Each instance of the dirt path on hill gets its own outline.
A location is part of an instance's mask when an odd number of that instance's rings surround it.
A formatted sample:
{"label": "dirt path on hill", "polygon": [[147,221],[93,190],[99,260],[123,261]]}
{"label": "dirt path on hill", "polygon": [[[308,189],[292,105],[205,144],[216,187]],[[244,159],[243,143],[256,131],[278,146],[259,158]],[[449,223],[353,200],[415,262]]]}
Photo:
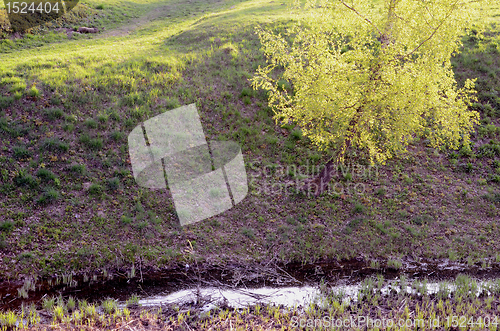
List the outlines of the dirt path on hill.
{"label": "dirt path on hill", "polygon": [[167,17],[172,10],[176,7],[174,3],[173,5],[167,5],[155,8],[149,12],[142,16],[135,18],[131,21],[115,29],[103,32],[100,36],[102,38],[115,37],[126,36],[137,30],[148,23],[162,17]]}
{"label": "dirt path on hill", "polygon": [[[129,22],[117,28],[108,31],[104,31],[100,36],[100,38],[114,37],[125,36],[130,34],[151,22],[158,19],[165,18],[177,18],[188,17],[194,14],[199,14],[205,11],[199,11],[200,7],[200,3],[207,4],[207,3],[214,4],[223,4],[223,0],[182,0],[159,6],[154,8],[145,14],[139,17],[133,19]],[[192,10],[186,10],[185,6],[191,4],[196,7]],[[213,11],[213,8],[209,9]]]}

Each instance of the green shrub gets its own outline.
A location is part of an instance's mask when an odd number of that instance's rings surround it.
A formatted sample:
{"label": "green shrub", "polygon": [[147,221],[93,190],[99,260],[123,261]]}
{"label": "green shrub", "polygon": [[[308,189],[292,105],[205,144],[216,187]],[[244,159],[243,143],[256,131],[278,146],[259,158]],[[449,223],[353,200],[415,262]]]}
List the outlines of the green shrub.
{"label": "green shrub", "polygon": [[7,221],[0,222],[0,231],[3,232],[10,232],[14,227],[14,223],[10,221],[7,220]]}
{"label": "green shrub", "polygon": [[103,145],[103,142],[101,138],[94,138],[90,140],[88,144],[88,147],[93,150],[98,150],[102,149]]}
{"label": "green shrub", "polygon": [[474,165],[470,162],[469,162],[465,164],[462,164],[461,166],[464,172],[470,173],[475,169]]}
{"label": "green shrub", "polygon": [[87,119],[86,121],[85,119],[84,125],[90,128],[94,128],[93,129],[97,128],[98,124],[94,119]]}
{"label": "green shrub", "polygon": [[77,121],[77,117],[75,115],[69,114],[65,114],[64,118],[65,118],[66,121],[72,123],[76,123]]}
{"label": "green shrub", "polygon": [[109,112],[109,116],[112,120],[117,121],[121,120],[120,119],[120,117],[118,113],[114,110],[113,110]]}
{"label": "green shrub", "polygon": [[117,177],[113,177],[115,178],[108,179],[107,183],[108,189],[112,190],[116,190],[119,189],[120,185],[120,181]]}
{"label": "green shrub", "polygon": [[402,267],[402,261],[398,260],[389,259],[387,263],[387,266],[390,268],[398,270]]}
{"label": "green shrub", "polygon": [[37,186],[38,184],[36,180],[30,175],[25,173],[24,171],[20,171],[13,179],[14,184],[19,187],[23,186],[27,186],[33,188]]}
{"label": "green shrub", "polygon": [[129,128],[134,127],[136,122],[131,118],[127,118],[124,123],[125,127]]}
{"label": "green shrub", "polygon": [[41,168],[37,171],[36,176],[45,181],[54,181],[57,177],[53,172],[45,168]]}
{"label": "green shrub", "polygon": [[64,115],[64,111],[60,108],[53,107],[55,108],[49,108],[45,110],[45,113],[47,117],[51,120],[61,119]]}
{"label": "green shrub", "polygon": [[490,157],[492,158],[500,155],[500,145],[492,142],[491,143],[483,145],[479,148],[479,152],[480,156],[486,157]]}
{"label": "green shrub", "polygon": [[425,215],[419,215],[413,218],[412,221],[414,224],[421,225],[430,223],[433,219],[431,216],[427,215],[423,214]]}
{"label": "green shrub", "polygon": [[140,93],[136,92],[133,92],[125,96],[121,99],[121,105],[126,106],[130,106],[141,105],[145,103],[145,101],[143,97]]}
{"label": "green shrub", "polygon": [[113,139],[115,141],[119,141],[123,139],[124,134],[122,132],[118,131],[113,131],[110,135],[111,139]]}
{"label": "green shrub", "polygon": [[490,179],[490,181],[497,183],[500,183],[500,175],[496,174],[494,175],[492,175]]}
{"label": "green shrub", "polygon": [[285,90],[289,90],[291,89],[291,85],[290,82],[284,79],[280,79],[277,83],[278,90],[279,89],[283,91]]}
{"label": "green shrub", "polygon": [[241,92],[240,95],[241,98],[247,97],[251,97],[253,96],[253,92],[251,88],[245,87],[244,87]]}
{"label": "green shrub", "polygon": [[27,149],[23,146],[14,146],[13,149],[13,154],[14,158],[18,159],[22,159],[29,158],[32,154],[32,152]]}
{"label": "green shrub", "polygon": [[44,150],[61,153],[63,152],[67,152],[69,149],[69,145],[61,140],[57,138],[48,138],[43,141],[41,145],[41,149]]}
{"label": "green shrub", "polygon": [[35,98],[36,98],[40,97],[41,93],[40,92],[36,87],[34,84],[28,91],[28,96]]}
{"label": "green shrub", "polygon": [[130,224],[132,222],[132,218],[128,216],[124,215],[121,218],[122,223],[126,224]]}
{"label": "green shrub", "polygon": [[8,108],[14,101],[14,97],[8,96],[0,96],[0,110]]}
{"label": "green shrub", "polygon": [[8,121],[5,117],[1,117],[0,120],[0,132],[10,133],[11,131],[10,126]]}
{"label": "green shrub", "polygon": [[53,188],[47,188],[39,197],[36,202],[43,205],[47,204],[52,203],[58,200],[60,196],[60,192]]}
{"label": "green shrub", "polygon": [[[26,88],[26,84],[22,82],[18,82],[18,83],[13,84],[9,90],[12,93],[14,93],[18,91],[24,91]],[[28,92],[29,94],[29,91]]]}
{"label": "green shrub", "polygon": [[69,312],[70,310],[70,312],[74,310],[76,306],[76,304],[75,299],[71,296],[68,298],[67,305],[66,305]]}
{"label": "green shrub", "polygon": [[73,132],[74,128],[74,125],[70,123],[65,123],[63,126],[63,130],[67,132]]}
{"label": "green shrub", "polygon": [[145,107],[137,107],[133,109],[130,112],[131,117],[138,119],[140,119],[147,115],[148,111]]}
{"label": "green shrub", "polygon": [[126,302],[126,306],[129,307],[134,307],[139,305],[139,297],[135,294],[133,294]]}
{"label": "green shrub", "polygon": [[164,106],[166,110],[169,110],[174,109],[180,107],[180,103],[178,99],[176,98],[172,98],[166,97],[164,100]]}
{"label": "green shrub", "polygon": [[92,195],[96,196],[101,194],[103,189],[101,185],[97,184],[93,183],[95,184],[91,184],[88,190],[89,194]]}
{"label": "green shrub", "polygon": [[85,133],[81,135],[79,139],[80,143],[87,145],[90,141],[91,139],[89,135],[90,134]]}
{"label": "green shrub", "polygon": [[86,166],[83,164],[73,164],[69,167],[69,171],[75,174],[83,175],[86,171]]}
{"label": "green shrub", "polygon": [[103,301],[101,305],[102,308],[105,313],[109,315],[110,314],[111,314],[116,310],[118,309],[116,301],[112,299],[108,299],[104,301]]}
{"label": "green shrub", "polygon": [[102,149],[103,145],[103,142],[101,138],[89,138],[91,137],[87,134],[83,134],[80,138],[80,142],[87,146],[89,148],[93,150],[98,150]]}
{"label": "green shrub", "polygon": [[354,207],[353,210],[354,213],[364,213],[365,209],[365,205],[364,207],[361,203],[357,202],[356,202]]}
{"label": "green shrub", "polygon": [[0,235],[0,250],[4,249],[8,247],[8,243],[5,237],[5,235]]}
{"label": "green shrub", "polygon": [[460,149],[459,154],[460,155],[465,157],[469,157],[472,156],[473,153],[471,147],[469,145],[465,145]]}
{"label": "green shrub", "polygon": [[299,140],[302,139],[303,135],[302,131],[299,129],[292,131],[291,134],[291,138],[295,140]]}
{"label": "green shrub", "polygon": [[100,113],[97,117],[97,118],[99,122],[104,124],[105,123],[108,121],[109,115],[102,113]]}
{"label": "green shrub", "polygon": [[45,310],[50,311],[48,312],[52,311],[55,305],[55,298],[53,297],[46,297],[48,298],[44,298],[42,302],[42,308]]}
{"label": "green shrub", "polygon": [[61,100],[58,96],[52,96],[50,100],[51,104],[54,105],[61,105],[62,101]]}
{"label": "green shrub", "polygon": [[254,239],[255,235],[254,230],[252,228],[244,227],[246,228],[242,228],[241,233],[245,236],[251,239]]}

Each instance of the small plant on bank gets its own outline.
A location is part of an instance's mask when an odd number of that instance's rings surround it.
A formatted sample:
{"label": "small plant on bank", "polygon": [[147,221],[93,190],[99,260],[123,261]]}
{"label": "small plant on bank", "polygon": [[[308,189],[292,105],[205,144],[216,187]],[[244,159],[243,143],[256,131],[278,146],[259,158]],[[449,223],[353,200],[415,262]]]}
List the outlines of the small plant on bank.
{"label": "small plant on bank", "polygon": [[110,314],[112,314],[116,309],[117,311],[117,304],[115,300],[111,299],[107,299],[101,303],[101,306],[104,312],[109,315]]}
{"label": "small plant on bank", "polygon": [[86,166],[83,164],[73,164],[69,167],[69,171],[75,174],[81,175],[85,174],[86,170]]}
{"label": "small plant on bank", "polygon": [[61,140],[56,138],[50,138],[44,140],[41,145],[41,150],[44,151],[51,151],[60,153],[67,152],[69,149],[69,145]]}
{"label": "small plant on bank", "polygon": [[83,300],[79,300],[78,305],[79,310],[83,312],[85,311],[88,305],[88,303],[84,298]]}
{"label": "small plant on bank", "polygon": [[32,152],[24,147],[25,146],[14,146],[13,149],[13,154],[14,158],[19,159],[24,159],[29,158],[32,154]]}
{"label": "small plant on bank", "polygon": [[47,182],[51,181],[55,181],[57,178],[57,176],[51,171],[45,168],[41,168],[37,171],[36,175],[42,180]]}
{"label": "small plant on bank", "polygon": [[93,119],[86,119],[84,123],[84,125],[88,127],[88,128],[92,128],[94,129],[98,127],[98,126],[97,122]]}
{"label": "small plant on bank", "polygon": [[54,308],[54,321],[62,321],[64,316],[64,307],[59,305],[56,305]]}
{"label": "small plant on bank", "polygon": [[51,187],[49,187],[41,194],[37,200],[37,203],[44,205],[45,204],[49,204],[54,202],[58,200],[60,196],[60,195],[59,191]]}
{"label": "small plant on bank", "polygon": [[122,223],[126,225],[130,224],[132,223],[132,219],[131,217],[126,215],[122,215],[121,220]]}
{"label": "small plant on bank", "polygon": [[97,316],[97,312],[96,307],[94,304],[88,304],[90,305],[86,305],[84,311],[85,316],[86,316],[91,319],[96,317]]}
{"label": "small plant on bank", "polygon": [[120,187],[120,182],[119,178],[115,177],[112,178],[107,180],[107,185],[108,189],[114,191],[119,189]]}
{"label": "small plant on bank", "polygon": [[76,306],[76,302],[74,298],[70,296],[68,299],[66,307],[67,307],[68,311],[70,311],[70,312],[74,310]]}
{"label": "small plant on bank", "polygon": [[133,294],[126,302],[126,306],[129,307],[135,307],[139,306],[139,297],[135,294]]}
{"label": "small plant on bank", "polygon": [[116,131],[113,131],[110,135],[111,139],[113,139],[115,141],[119,141],[123,139],[124,135],[122,132],[118,131],[114,130]]}
{"label": "small plant on bank", "polygon": [[397,260],[389,259],[387,263],[388,268],[390,268],[398,270],[402,267],[402,262],[401,260]]}
{"label": "small plant on bank", "polygon": [[40,91],[36,88],[36,85],[33,85],[28,91],[27,93],[29,97],[35,98],[39,98],[41,95]]}
{"label": "small plant on bank", "polygon": [[355,213],[364,213],[365,209],[365,206],[358,202],[356,202],[354,206],[353,211]]}
{"label": "small plant on bank", "polygon": [[5,221],[1,222],[0,223],[0,232],[10,232],[14,227],[14,223],[8,220]]}
{"label": "small plant on bank", "polygon": [[101,194],[103,189],[101,185],[93,183],[94,184],[91,184],[88,190],[88,193],[93,196],[97,196]]}
{"label": "small plant on bank", "polygon": [[255,238],[255,234],[253,229],[251,228],[243,228],[241,231],[241,233],[245,236],[250,239],[254,239]]}
{"label": "small plant on bank", "polygon": [[45,110],[45,113],[47,117],[51,120],[54,120],[63,118],[64,114],[64,112],[61,108],[55,107],[51,108],[49,108]]}
{"label": "small plant on bank", "polygon": [[57,300],[53,297],[46,297],[48,298],[44,298],[42,302],[42,308],[48,311],[52,311],[55,305],[55,300]]}

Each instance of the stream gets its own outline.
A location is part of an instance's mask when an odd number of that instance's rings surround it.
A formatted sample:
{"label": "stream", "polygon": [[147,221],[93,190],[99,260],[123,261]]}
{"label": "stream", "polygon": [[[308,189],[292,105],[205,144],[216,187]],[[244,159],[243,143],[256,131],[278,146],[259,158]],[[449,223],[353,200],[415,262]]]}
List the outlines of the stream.
{"label": "stream", "polygon": [[[33,304],[40,306],[44,298],[61,296],[65,298],[85,299],[90,302],[99,302],[108,298],[116,299],[122,306],[134,294],[139,297],[139,304],[143,306],[158,306],[163,304],[192,305],[208,310],[221,305],[238,308],[259,303],[289,306],[305,306],[313,300],[321,300],[320,284],[324,284],[335,293],[343,293],[344,300],[358,300],[358,295],[363,283],[367,279],[374,279],[381,274],[386,282],[380,289],[382,294],[401,290],[401,278],[407,278],[407,285],[403,285],[403,290],[410,292],[416,290],[412,283],[420,282],[420,291],[425,278],[425,290],[429,295],[439,291],[439,282],[445,280],[451,283],[458,274],[466,274],[477,280],[478,294],[483,288],[487,290],[487,280],[500,279],[500,263],[491,260],[472,265],[446,260],[441,261],[411,260],[402,261],[402,267],[398,269],[388,268],[371,268],[371,263],[360,258],[342,261],[327,261],[311,264],[264,265],[258,264],[248,265],[230,264],[222,266],[214,265],[176,265],[160,270],[137,270],[134,277],[122,270],[97,272],[91,275],[63,275],[45,279],[29,279],[14,281],[0,281],[0,311],[20,309],[21,305]],[[453,286],[449,285],[449,291],[454,291]]]}
{"label": "stream", "polygon": [[[326,298],[319,286],[305,286],[301,287],[285,287],[281,288],[271,287],[265,287],[249,289],[243,288],[229,289],[211,288],[195,288],[162,295],[141,298],[137,304],[144,307],[152,307],[164,305],[175,305],[179,306],[192,305],[201,306],[201,311],[205,312],[220,306],[225,306],[238,309],[259,304],[293,307],[305,307],[313,302],[320,303]],[[402,290],[412,294],[425,293],[429,295],[435,294],[445,286],[449,298],[456,289],[454,284],[441,285],[437,282],[432,282],[415,286],[415,284],[400,286],[397,279],[380,288],[382,296],[388,296],[392,290],[398,293]],[[342,285],[329,288],[330,292],[340,295],[346,304],[358,301],[364,286],[360,283],[353,285]],[[477,282],[476,297],[483,293],[490,294],[489,289],[490,283],[498,280],[484,280]],[[125,308],[125,303],[121,302],[120,306]]]}

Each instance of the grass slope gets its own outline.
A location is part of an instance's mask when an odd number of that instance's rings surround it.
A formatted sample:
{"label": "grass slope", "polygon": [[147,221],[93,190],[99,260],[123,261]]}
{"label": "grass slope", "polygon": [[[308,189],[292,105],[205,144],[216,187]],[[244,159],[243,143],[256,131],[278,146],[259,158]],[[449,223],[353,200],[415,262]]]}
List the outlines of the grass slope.
{"label": "grass slope", "polygon": [[[363,256],[368,259],[387,259],[392,264],[406,257],[447,258],[475,263],[481,258],[492,257],[499,260],[500,156],[499,126],[500,104],[499,58],[500,44],[499,6],[488,8],[490,31],[466,36],[464,51],[453,59],[458,81],[479,76],[479,103],[474,106],[482,112],[482,124],[478,129],[473,150],[436,151],[427,147],[425,141],[412,145],[408,157],[393,160],[383,167],[369,168],[361,162],[340,169],[336,192],[316,199],[291,192],[295,181],[302,178],[294,169],[321,165],[328,157],[313,150],[298,128],[274,123],[264,92],[252,90],[248,79],[265,60],[253,29],[256,24],[267,24],[277,31],[292,23],[281,1],[178,1],[108,1],[79,3],[87,9],[86,24],[104,28],[104,34],[74,36],[70,39],[48,27],[41,27],[37,33],[18,40],[0,39],[0,278],[16,278],[23,274],[88,273],[130,268],[135,264],[154,267],[194,261],[223,263],[229,261],[309,261]],[[234,140],[241,143],[250,183],[250,193],[239,205],[221,215],[181,228],[169,192],[147,190],[137,186],[132,176],[126,137],[138,123],[163,112],[189,103],[197,103],[207,140]]]}

